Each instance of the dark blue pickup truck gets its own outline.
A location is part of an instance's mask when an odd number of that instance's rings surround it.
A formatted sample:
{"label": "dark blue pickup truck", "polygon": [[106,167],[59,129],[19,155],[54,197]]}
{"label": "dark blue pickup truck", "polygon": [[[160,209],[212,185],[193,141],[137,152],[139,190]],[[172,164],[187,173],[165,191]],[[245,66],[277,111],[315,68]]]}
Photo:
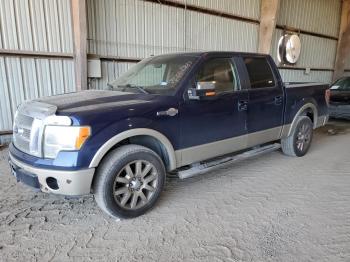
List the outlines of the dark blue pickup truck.
{"label": "dark blue pickup truck", "polygon": [[153,56],[142,61],[109,85],[110,90],[101,91],[92,90],[44,98],[26,102],[19,106],[14,119],[13,140],[9,150],[11,168],[17,180],[45,192],[66,195],[76,195],[93,194],[99,206],[111,216],[127,218],[141,215],[153,206],[159,197],[165,183],[166,173],[178,174],[181,178],[186,178],[241,159],[280,148],[286,155],[302,157],[309,149],[314,129],[326,124],[328,118],[327,107],[328,99],[327,85],[313,84],[283,84],[277,67],[270,56],[246,53],[222,52],[202,52]]}

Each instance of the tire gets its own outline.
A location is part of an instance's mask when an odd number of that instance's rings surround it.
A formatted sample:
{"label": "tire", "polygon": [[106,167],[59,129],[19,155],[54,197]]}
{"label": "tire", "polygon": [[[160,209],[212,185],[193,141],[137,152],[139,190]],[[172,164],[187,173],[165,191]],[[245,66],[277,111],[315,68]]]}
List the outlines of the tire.
{"label": "tire", "polygon": [[142,215],[152,208],[157,201],[165,184],[166,171],[163,163],[159,156],[153,151],[145,147],[136,145],[124,145],[110,152],[104,159],[98,168],[93,184],[93,193],[98,206],[106,213],[115,218],[132,218]]}
{"label": "tire", "polygon": [[301,157],[305,155],[308,151],[311,145],[312,140],[313,136],[313,124],[310,118],[306,116],[298,116],[296,127],[290,136],[281,140],[282,151],[285,155],[292,156]]}

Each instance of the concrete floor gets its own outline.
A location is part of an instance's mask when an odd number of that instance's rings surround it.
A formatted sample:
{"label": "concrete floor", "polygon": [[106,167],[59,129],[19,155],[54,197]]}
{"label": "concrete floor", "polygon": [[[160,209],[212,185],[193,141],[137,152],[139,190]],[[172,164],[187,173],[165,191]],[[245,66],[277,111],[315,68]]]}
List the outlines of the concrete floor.
{"label": "concrete floor", "polygon": [[0,261],[211,261],[350,261],[350,123],[343,122],[334,124],[317,131],[312,147],[308,155],[303,158],[286,157],[279,152],[271,153],[221,170],[183,181],[176,179],[169,179],[166,188],[158,204],[152,211],[141,217],[132,220],[116,221],[104,215],[98,208],[91,197],[67,200],[62,197],[33,192],[21,184],[17,184],[10,174],[7,162],[7,149],[0,151]]}

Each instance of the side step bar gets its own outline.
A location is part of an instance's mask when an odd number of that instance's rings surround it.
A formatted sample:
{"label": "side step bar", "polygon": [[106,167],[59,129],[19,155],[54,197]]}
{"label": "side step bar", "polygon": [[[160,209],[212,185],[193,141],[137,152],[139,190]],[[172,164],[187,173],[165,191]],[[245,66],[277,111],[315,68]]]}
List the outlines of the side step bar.
{"label": "side step bar", "polygon": [[209,172],[218,168],[221,168],[227,165],[240,161],[251,158],[280,149],[281,145],[277,143],[271,144],[253,149],[240,154],[230,156],[219,159],[217,159],[203,163],[193,164],[189,169],[183,170],[178,171],[177,174],[180,179],[184,179]]}

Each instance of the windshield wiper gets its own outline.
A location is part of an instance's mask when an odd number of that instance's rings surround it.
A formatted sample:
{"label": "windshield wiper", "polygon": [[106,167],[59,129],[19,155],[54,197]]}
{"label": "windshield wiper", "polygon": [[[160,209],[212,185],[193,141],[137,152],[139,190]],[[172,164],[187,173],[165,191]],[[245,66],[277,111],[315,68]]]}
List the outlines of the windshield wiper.
{"label": "windshield wiper", "polygon": [[148,92],[144,89],[145,88],[141,86],[126,84],[128,85],[121,86],[117,86],[117,88],[124,88],[125,91],[125,88],[135,88],[139,90],[141,92],[145,94],[149,94],[149,92]]}

